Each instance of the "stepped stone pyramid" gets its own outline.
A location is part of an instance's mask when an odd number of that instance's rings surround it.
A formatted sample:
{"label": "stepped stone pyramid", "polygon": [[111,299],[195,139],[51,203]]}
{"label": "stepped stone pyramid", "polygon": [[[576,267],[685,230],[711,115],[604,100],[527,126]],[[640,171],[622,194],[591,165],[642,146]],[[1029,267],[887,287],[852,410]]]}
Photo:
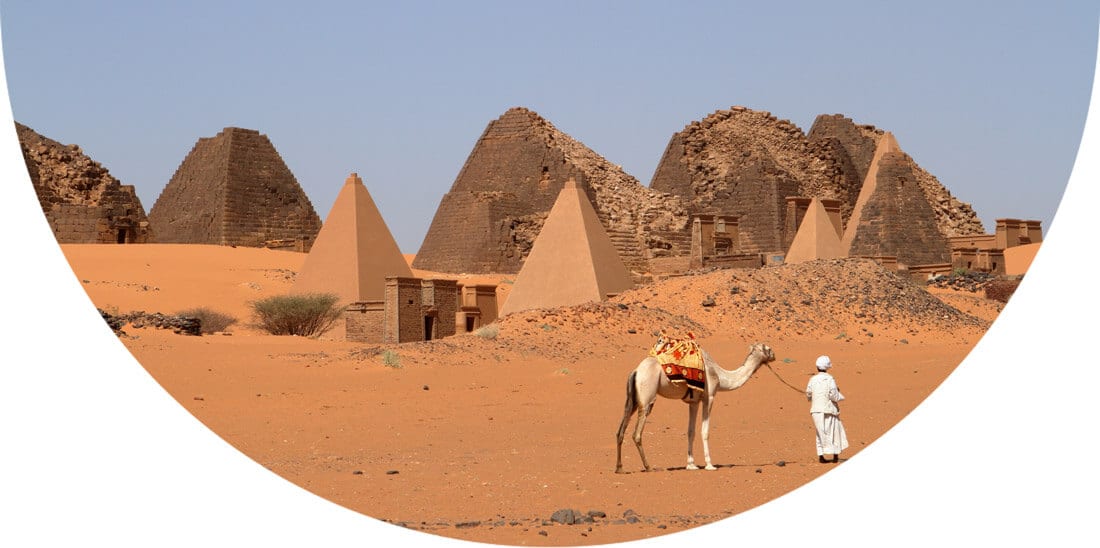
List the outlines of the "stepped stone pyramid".
{"label": "stepped stone pyramid", "polygon": [[85,155],[78,145],[65,145],[41,135],[25,125],[15,122],[16,128],[27,170],[45,216],[58,243],[144,243],[152,241],[152,231],[144,209],[132,185],[123,185],[100,164]]}
{"label": "stepped stone pyramid", "polygon": [[896,256],[899,262],[909,266],[946,263],[950,262],[950,244],[937,224],[937,217],[920,185],[919,177],[912,159],[901,150],[892,134],[885,132],[880,138],[852,214],[845,229],[842,244],[849,256]]}
{"label": "stepped stone pyramid", "polygon": [[822,202],[817,198],[813,198],[796,233],[784,260],[785,264],[791,264],[820,259],[842,258],[846,256],[846,249],[842,246],[840,229],[829,216]]}
{"label": "stepped stone pyramid", "polygon": [[346,179],[291,289],[291,293],[336,293],[344,304],[366,301],[383,301],[387,276],[413,277],[413,274],[362,180],[355,172]]}
{"label": "stepped stone pyramid", "polygon": [[308,198],[266,135],[250,129],[228,127],[213,137],[200,138],[181,164],[150,210],[149,219],[160,243],[194,243],[261,247],[271,241],[292,240],[301,242],[303,250],[308,250],[320,228],[321,222]]}
{"label": "stepped stone pyramid", "polygon": [[551,210],[527,258],[501,311],[502,315],[529,309],[566,306],[601,300],[612,294],[617,294],[633,287],[632,276],[624,265],[581,186],[571,178],[565,184]]}
{"label": "stepped stone pyramid", "polygon": [[548,213],[569,177],[585,184],[588,198],[628,269],[644,273],[649,257],[662,253],[674,253],[676,245],[684,247],[682,254],[688,254],[690,243],[689,220],[680,199],[650,191],[623,170],[564,133],[534,112],[517,106],[487,125],[448,193],[444,195],[413,264],[413,268],[452,273],[518,273]]}

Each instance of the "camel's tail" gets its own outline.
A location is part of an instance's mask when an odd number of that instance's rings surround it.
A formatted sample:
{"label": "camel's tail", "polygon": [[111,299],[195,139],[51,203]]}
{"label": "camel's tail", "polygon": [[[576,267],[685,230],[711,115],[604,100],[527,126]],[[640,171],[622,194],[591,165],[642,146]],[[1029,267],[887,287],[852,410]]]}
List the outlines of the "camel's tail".
{"label": "camel's tail", "polygon": [[617,435],[620,445],[631,417],[635,411],[638,404],[637,400],[636,383],[635,385],[637,371],[633,371],[628,377],[626,389],[626,399],[623,417]]}

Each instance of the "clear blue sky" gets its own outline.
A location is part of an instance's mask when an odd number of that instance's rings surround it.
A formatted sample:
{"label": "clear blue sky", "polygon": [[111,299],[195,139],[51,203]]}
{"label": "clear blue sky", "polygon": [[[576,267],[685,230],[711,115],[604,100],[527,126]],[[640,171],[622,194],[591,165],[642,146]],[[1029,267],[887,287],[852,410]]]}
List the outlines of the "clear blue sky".
{"label": "clear blue sky", "polygon": [[756,2],[408,2],[381,4],[350,2],[42,2],[2,0],[0,4],[4,58],[14,118],[52,139],[78,145],[125,184],[134,184],[147,211],[198,138],[212,136],[228,125],[256,129],[268,135],[323,219],[349,171],[360,173],[403,251],[416,253],[437,207],[487,123],[515,105],[529,107],[647,185],[672,133],[712,112],[735,104],[768,111],[807,130],[818,113],[839,113],[893,132],[902,147],[964,202],[971,203],[990,231],[996,217],[1039,219],[1049,227],[1073,165],[1091,92],[1100,5],[1095,2],[793,2],[764,5]]}

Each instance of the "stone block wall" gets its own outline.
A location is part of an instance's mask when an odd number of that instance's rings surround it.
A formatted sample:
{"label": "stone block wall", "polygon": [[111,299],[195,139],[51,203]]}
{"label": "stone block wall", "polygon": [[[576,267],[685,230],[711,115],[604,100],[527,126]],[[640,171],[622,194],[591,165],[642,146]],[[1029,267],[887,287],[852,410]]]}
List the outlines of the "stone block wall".
{"label": "stone block wall", "polygon": [[417,278],[393,277],[387,277],[384,301],[385,314],[383,328],[383,343],[396,343],[425,340],[422,300],[423,293],[421,280]]}
{"label": "stone block wall", "polygon": [[456,317],[458,298],[458,292],[457,281],[453,280],[433,279],[421,280],[422,293],[421,302],[424,310],[421,317],[430,315],[432,324],[432,333],[425,333],[426,337],[430,335],[430,340],[454,335],[456,331]]}
{"label": "stone block wall", "polygon": [[383,327],[385,316],[384,301],[370,301],[353,303],[346,308],[344,313],[346,334],[346,339],[353,342],[374,343],[383,343]]}

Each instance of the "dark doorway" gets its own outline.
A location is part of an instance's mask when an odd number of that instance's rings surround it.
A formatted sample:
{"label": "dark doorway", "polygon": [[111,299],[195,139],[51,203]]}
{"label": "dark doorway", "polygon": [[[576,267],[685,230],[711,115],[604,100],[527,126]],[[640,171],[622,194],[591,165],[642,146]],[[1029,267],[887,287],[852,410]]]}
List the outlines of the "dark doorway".
{"label": "dark doorway", "polygon": [[117,236],[117,244],[123,244],[127,243],[127,229],[119,229]]}
{"label": "dark doorway", "polygon": [[434,318],[430,316],[424,316],[424,323],[425,341],[429,341],[432,340],[434,322]]}
{"label": "dark doorway", "polygon": [[466,332],[471,332],[474,330],[475,318],[471,316],[467,316],[465,319],[465,328]]}

